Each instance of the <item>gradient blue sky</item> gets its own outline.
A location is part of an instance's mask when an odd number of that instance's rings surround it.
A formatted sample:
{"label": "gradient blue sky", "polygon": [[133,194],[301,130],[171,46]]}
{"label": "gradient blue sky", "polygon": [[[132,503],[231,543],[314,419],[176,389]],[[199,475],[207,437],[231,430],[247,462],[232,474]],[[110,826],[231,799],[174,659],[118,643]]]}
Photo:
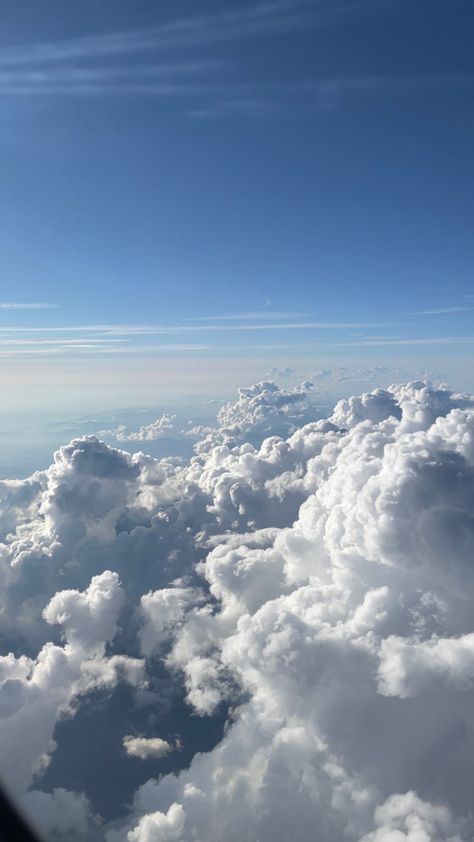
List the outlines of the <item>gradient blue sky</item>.
{"label": "gradient blue sky", "polygon": [[474,389],[471,361],[474,344],[473,234],[474,12],[471,0],[326,0],[322,2],[144,2],[140,0],[37,0],[3,4],[0,43],[1,244],[2,262],[1,302],[0,313],[1,380],[9,409],[121,406],[145,400],[171,401],[229,393],[238,384],[262,378],[272,366],[290,366],[308,376],[316,367],[385,367],[413,377],[424,370]]}

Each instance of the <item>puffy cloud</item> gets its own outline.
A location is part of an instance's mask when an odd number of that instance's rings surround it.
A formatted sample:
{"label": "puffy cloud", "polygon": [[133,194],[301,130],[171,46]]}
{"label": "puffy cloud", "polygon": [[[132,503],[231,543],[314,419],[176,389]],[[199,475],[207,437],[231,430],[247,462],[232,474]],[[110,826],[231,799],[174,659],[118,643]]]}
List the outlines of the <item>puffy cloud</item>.
{"label": "puffy cloud", "polygon": [[460,637],[439,638],[435,636],[425,641],[412,640],[392,635],[382,642],[378,674],[380,691],[385,694],[405,698],[436,689],[436,684],[443,686],[451,686],[460,691],[468,691],[474,689],[474,632]]}
{"label": "puffy cloud", "polygon": [[[91,437],[75,441],[57,453],[54,465],[24,485],[8,487],[0,571],[3,580],[0,632],[16,635],[15,652],[0,659],[0,756],[7,770],[19,745],[27,745],[16,773],[22,793],[52,755],[58,718],[72,715],[87,693],[125,681],[131,685],[130,726],[110,720],[111,736],[125,765],[128,753],[145,761],[127,764],[143,771],[129,817],[118,816],[95,831],[110,842],[165,840],[222,842],[324,839],[372,842],[457,842],[474,837],[471,784],[474,741],[473,693],[474,405],[471,397],[415,382],[341,400],[327,419],[318,419],[309,384],[285,391],[268,382],[241,391],[237,402],[224,407],[187,465],[116,450]],[[175,743],[185,695],[195,729],[184,770],[181,753],[164,752]],[[227,724],[219,743],[193,751],[199,730],[227,716]],[[64,782],[74,800],[80,787]]]}
{"label": "puffy cloud", "polygon": [[218,416],[219,425],[230,435],[250,441],[260,440],[266,435],[285,435],[315,416],[310,398],[314,385],[308,381],[303,382],[300,386],[290,389],[279,388],[273,381],[263,381],[250,387],[239,389],[239,399],[234,403],[225,404],[219,411]]}
{"label": "puffy cloud", "polygon": [[338,427],[351,429],[361,422],[367,420],[374,423],[393,417],[398,419],[402,418],[402,409],[395,393],[378,389],[372,392],[340,401],[337,405],[331,419]]}
{"label": "puffy cloud", "polygon": [[166,741],[157,737],[152,738],[136,737],[128,735],[123,738],[123,743],[126,753],[130,756],[142,759],[164,757],[172,750],[172,746]]}
{"label": "puffy cloud", "polygon": [[44,617],[48,623],[62,625],[66,641],[63,648],[51,642],[46,643],[34,659],[10,654],[0,657],[0,742],[1,746],[0,767],[13,791],[20,793],[26,789],[33,777],[46,768],[55,745],[53,738],[54,729],[59,717],[73,714],[75,701],[95,688],[114,686],[121,679],[137,685],[143,681],[143,663],[137,659],[104,657],[107,642],[113,638],[121,605],[121,590],[117,574],[107,571],[93,579],[84,594],[74,591],[58,592],[44,609]]}
{"label": "puffy cloud", "polygon": [[[241,697],[234,720],[220,746],[207,756],[196,756],[188,772],[143,787],[137,796],[136,811],[166,810],[171,802],[182,804],[185,814],[183,838],[214,839],[306,839],[315,833],[330,838],[417,838],[417,826],[426,838],[456,838],[450,809],[468,815],[471,795],[452,778],[468,764],[468,748],[449,738],[454,718],[463,732],[472,728],[471,706],[465,700],[471,691],[470,615],[466,589],[473,593],[468,561],[474,545],[471,527],[474,481],[471,467],[473,419],[467,398],[415,383],[340,402],[328,422],[312,422],[286,441],[308,455],[300,476],[284,462],[289,451],[279,451],[279,475],[306,495],[295,523],[265,535],[263,542],[223,536],[199,568],[219,609],[208,613],[202,605],[190,608],[172,631],[174,641],[167,662],[183,671],[189,699],[199,713],[211,712],[223,698]],[[389,820],[381,808],[375,813],[376,830],[369,830],[376,803],[395,804],[398,798],[419,816],[413,820],[402,812]],[[394,793],[403,792],[408,778],[420,792],[410,803]],[[404,699],[420,693],[420,703],[405,710]],[[428,770],[437,757],[438,773],[434,782]],[[449,801],[454,807],[431,805]]]}
{"label": "puffy cloud", "polygon": [[117,441],[123,442],[132,441],[153,441],[170,433],[174,426],[175,415],[165,413],[150,424],[141,426],[138,431],[129,431],[126,426],[120,424],[117,428],[109,430],[101,430],[98,435],[115,437]]}
{"label": "puffy cloud", "polygon": [[2,540],[11,532],[15,531],[18,526],[35,516],[39,498],[42,488],[42,475],[39,473],[25,480],[6,480],[0,481],[0,532]]}
{"label": "puffy cloud", "polygon": [[188,610],[199,602],[199,593],[196,589],[177,587],[163,588],[154,592],[149,592],[141,597],[141,609],[143,621],[139,634],[141,652],[145,655],[150,655],[165,641],[169,638],[170,630],[175,628],[183,619]]}
{"label": "puffy cloud", "polygon": [[59,591],[51,600],[43,612],[43,616],[47,623],[60,625],[63,629],[65,637],[71,645],[93,650],[97,645],[101,651],[105,643],[113,639],[117,630],[117,617],[123,601],[123,595],[120,587],[118,574],[106,570],[102,575],[93,577],[89,586],[86,591],[82,593],[76,590]]}
{"label": "puffy cloud", "polygon": [[414,792],[392,795],[385,803],[376,808],[374,820],[377,829],[363,837],[362,842],[418,842],[425,840],[432,842],[460,842],[460,837],[456,831],[456,825],[450,812],[445,806],[433,805],[422,800]]}
{"label": "puffy cloud", "polygon": [[182,806],[178,804],[172,804],[169,808],[166,814],[158,811],[149,815],[144,816],[140,821],[137,827],[128,834],[128,838],[129,842],[178,842],[182,839],[182,833],[184,826],[184,811]]}

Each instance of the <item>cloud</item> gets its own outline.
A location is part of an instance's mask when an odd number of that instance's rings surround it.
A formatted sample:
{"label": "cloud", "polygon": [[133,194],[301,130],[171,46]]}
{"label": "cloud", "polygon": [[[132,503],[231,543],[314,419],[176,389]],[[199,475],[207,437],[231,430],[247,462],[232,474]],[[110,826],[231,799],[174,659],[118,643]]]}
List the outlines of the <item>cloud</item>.
{"label": "cloud", "polygon": [[[228,82],[221,74],[216,78],[215,70],[223,62],[184,61],[140,64],[140,59],[152,54],[201,50],[220,44],[303,31],[309,27],[330,25],[343,14],[352,13],[358,4],[347,0],[328,7],[326,3],[315,7],[307,2],[288,2],[284,0],[274,0],[243,7],[229,8],[213,13],[177,18],[144,29],[88,35],[51,42],[37,43],[15,47],[5,47],[0,50],[0,94],[19,97],[63,95],[95,96],[102,95],[150,95],[156,97],[206,97],[213,96],[242,97],[255,95],[255,85]],[[214,71],[208,80],[197,79],[198,72]],[[111,60],[117,64],[107,66]]]}
{"label": "cloud", "polygon": [[389,337],[340,342],[338,344],[346,346],[407,346],[430,345],[468,344],[474,343],[474,337],[467,336],[465,337],[451,337],[433,337],[393,338]]}
{"label": "cloud", "polygon": [[21,801],[21,807],[25,812],[30,821],[47,838],[61,837],[76,840],[80,838],[94,838],[94,825],[98,821],[94,815],[89,801],[83,793],[70,792],[62,788],[56,788],[50,793],[34,790],[30,791]]}
{"label": "cloud", "polygon": [[[53,64],[80,59],[91,59],[99,57],[124,56],[152,51],[224,42],[275,33],[301,30],[328,17],[333,20],[334,16],[324,3],[321,9],[312,9],[304,2],[277,2],[258,3],[246,8],[227,9],[216,14],[205,14],[172,20],[155,27],[135,31],[107,33],[48,43],[31,44],[26,47],[8,47],[0,50],[0,66],[5,68],[32,64]],[[337,3],[336,13],[355,7],[355,2]]]}
{"label": "cloud", "polygon": [[[111,448],[94,437],[79,438],[57,451],[53,466],[21,482],[3,482],[2,542],[0,548],[0,634],[12,651],[0,659],[0,762],[16,793],[43,816],[58,839],[87,838],[117,842],[159,840],[225,842],[323,839],[358,842],[418,841],[467,842],[474,834],[471,787],[474,725],[473,701],[474,397],[416,381],[342,399],[324,419],[319,417],[310,383],[285,390],[268,381],[240,390],[237,401],[222,406],[215,427],[208,429],[187,464]],[[55,766],[56,758],[67,756],[72,735],[87,741],[86,772],[80,781],[70,762]],[[111,758],[106,776],[93,776],[99,752],[104,750],[104,721]],[[115,793],[114,809],[97,822],[102,794]]]}
{"label": "cloud", "polygon": [[261,439],[266,433],[281,434],[302,425],[304,421],[315,415],[310,399],[314,385],[308,381],[292,389],[281,389],[272,381],[263,381],[248,388],[239,388],[239,400],[234,403],[224,404],[219,411],[218,420],[221,430],[231,436],[237,436],[250,442],[255,434]]}
{"label": "cloud", "polygon": [[[315,77],[304,82],[278,78],[265,81],[250,78],[248,73],[228,62],[212,60],[195,60],[196,49],[205,53],[215,48],[241,41],[259,40],[265,48],[272,38],[303,33],[311,29],[321,31],[357,15],[365,17],[380,13],[380,5],[366,0],[339,0],[335,2],[273,0],[171,19],[143,29],[90,34],[49,42],[4,47],[0,49],[0,96],[28,99],[35,97],[149,97],[175,102],[186,115],[199,118],[242,117],[258,118],[263,115],[287,114],[289,110],[324,110],[338,108],[344,98],[352,96],[415,95],[425,94],[427,89],[446,91],[473,86],[473,75],[468,73],[410,74],[394,76],[373,75]],[[163,55],[178,55],[178,60],[163,62]]]}
{"label": "cloud", "polygon": [[458,828],[449,810],[445,807],[425,802],[413,792],[391,796],[385,803],[376,809],[375,818],[376,830],[364,836],[362,842],[390,842],[396,838],[400,842],[414,842],[421,839],[428,839],[432,842],[443,842],[448,839],[452,842],[460,842],[460,837],[457,832]]}
{"label": "cloud", "polygon": [[43,618],[50,625],[59,624],[62,628],[66,644],[62,647],[50,642],[45,643],[35,658],[10,654],[0,657],[0,741],[2,748],[0,768],[13,792],[22,794],[35,776],[46,768],[55,746],[53,739],[54,728],[60,716],[73,715],[75,699],[95,688],[113,686],[121,679],[139,685],[143,674],[143,663],[135,659],[104,657],[107,643],[112,640],[116,632],[118,615],[122,604],[122,594],[117,574],[107,570],[102,575],[94,576],[86,591],[60,591],[55,594],[43,611]]}
{"label": "cloud", "polygon": [[142,425],[138,431],[129,431],[123,424],[114,429],[98,431],[97,435],[101,436],[114,436],[119,442],[134,441],[153,441],[170,433],[174,426],[175,415],[163,414],[153,422],[147,425]]}
{"label": "cloud", "polygon": [[50,303],[40,302],[2,302],[0,305],[0,310],[43,310],[56,309],[59,305]]}
{"label": "cloud", "polygon": [[311,375],[311,379],[322,382],[325,384],[330,382],[334,383],[338,383],[354,381],[361,382],[373,382],[378,378],[380,379],[387,376],[389,369],[385,366],[372,366],[374,367],[358,368],[339,367],[334,369],[328,368],[324,368],[316,369]]}
{"label": "cloud", "polygon": [[158,811],[150,815],[144,816],[140,821],[138,826],[129,835],[130,842],[159,842],[172,842],[181,840],[184,827],[184,811],[181,805],[177,804],[172,804],[169,808],[166,814]]}
{"label": "cloud", "polygon": [[469,691],[474,685],[473,671],[474,665],[474,634],[470,633],[456,638],[434,638],[427,641],[409,640],[395,636],[388,637],[382,644],[378,674],[380,693],[407,698],[431,690],[439,686],[453,686],[460,691]]}
{"label": "cloud", "polygon": [[293,368],[287,367],[282,368],[272,367],[269,373],[269,379],[278,378],[288,378],[293,376],[297,373]]}
{"label": "cloud", "polygon": [[166,741],[158,737],[150,738],[129,736],[124,736],[123,743],[127,755],[144,760],[148,758],[158,758],[166,756],[172,750],[172,746]]}
{"label": "cloud", "polygon": [[112,640],[117,630],[117,616],[122,604],[122,593],[119,587],[118,575],[106,570],[102,575],[93,577],[89,586],[84,593],[74,590],[58,591],[43,611],[43,617],[48,624],[52,625],[56,624],[62,627],[63,633],[69,644],[85,647],[92,652],[97,645],[102,650],[104,642]]}
{"label": "cloud", "polygon": [[461,312],[469,311],[474,308],[467,306],[463,306],[455,305],[453,306],[441,307],[416,311],[411,315],[428,315],[451,314]]}

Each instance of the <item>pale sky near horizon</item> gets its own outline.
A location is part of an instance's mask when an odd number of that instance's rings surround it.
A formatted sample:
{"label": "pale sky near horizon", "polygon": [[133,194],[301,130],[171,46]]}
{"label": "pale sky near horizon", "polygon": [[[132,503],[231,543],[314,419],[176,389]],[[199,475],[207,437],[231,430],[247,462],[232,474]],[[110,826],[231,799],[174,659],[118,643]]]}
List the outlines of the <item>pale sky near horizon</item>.
{"label": "pale sky near horizon", "polygon": [[0,61],[2,204],[0,234],[3,262],[0,309],[0,359],[5,412],[96,410],[146,401],[177,402],[205,396],[227,396],[239,385],[263,378],[272,367],[290,367],[302,377],[321,367],[387,368],[403,377],[429,375],[474,390],[471,362],[474,343],[472,151],[474,72],[471,44],[472,3],[375,0],[249,3],[156,3],[107,0],[77,4],[47,0],[41,3],[3,4]]}

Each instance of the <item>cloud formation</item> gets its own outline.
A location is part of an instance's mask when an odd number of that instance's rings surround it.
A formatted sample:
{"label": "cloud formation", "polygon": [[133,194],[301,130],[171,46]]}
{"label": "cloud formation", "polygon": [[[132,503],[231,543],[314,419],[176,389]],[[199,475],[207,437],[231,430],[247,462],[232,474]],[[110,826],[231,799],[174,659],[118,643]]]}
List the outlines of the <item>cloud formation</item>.
{"label": "cloud formation", "polygon": [[120,424],[117,428],[109,430],[102,430],[98,432],[97,436],[112,436],[118,441],[122,442],[131,441],[153,441],[170,433],[174,426],[175,415],[164,413],[153,422],[147,425],[142,425],[138,431],[129,431],[126,426]]}
{"label": "cloud formation", "polygon": [[[93,437],[79,438],[57,452],[53,466],[21,482],[3,482],[0,634],[13,653],[0,658],[0,765],[37,824],[53,822],[57,839],[91,839],[121,842],[161,840],[223,842],[324,839],[359,842],[459,842],[473,838],[472,799],[474,626],[472,622],[474,526],[474,399],[416,381],[341,400],[327,418],[318,418],[311,384],[284,390],[267,381],[240,391],[238,400],[221,408],[216,428],[207,429],[188,465],[113,449]],[[94,693],[115,694],[128,686],[130,728],[110,717],[110,735],[126,768],[138,768],[132,808],[125,818],[118,803],[116,814],[100,824],[94,789],[79,792],[77,786],[40,787],[60,748],[57,724],[65,716],[71,723],[86,701],[94,711]],[[196,731],[224,717],[227,722],[222,737],[173,764],[178,725],[185,726],[184,700]]]}
{"label": "cloud formation", "polygon": [[123,744],[127,755],[144,760],[148,758],[159,758],[167,755],[172,750],[172,746],[166,741],[157,737],[150,738],[140,737],[134,737],[130,735],[124,737]]}

